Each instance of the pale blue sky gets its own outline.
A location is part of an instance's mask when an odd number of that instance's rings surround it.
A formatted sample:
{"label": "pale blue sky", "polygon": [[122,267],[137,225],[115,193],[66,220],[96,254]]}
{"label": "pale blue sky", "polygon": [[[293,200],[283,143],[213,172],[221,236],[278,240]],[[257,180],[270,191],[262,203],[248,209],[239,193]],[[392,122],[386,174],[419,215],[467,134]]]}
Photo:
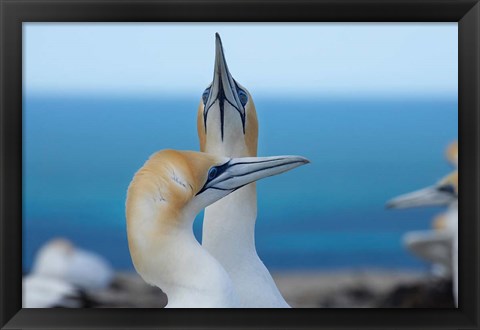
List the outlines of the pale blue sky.
{"label": "pale blue sky", "polygon": [[222,38],[229,68],[234,78],[255,94],[318,95],[330,94],[375,95],[445,94],[456,95],[458,83],[458,23],[359,23],[261,24],[239,23],[196,24],[174,23],[117,23],[113,24],[71,23],[24,23],[24,86],[27,92],[70,93],[171,94],[200,95],[212,79],[214,55],[214,33],[219,32]]}

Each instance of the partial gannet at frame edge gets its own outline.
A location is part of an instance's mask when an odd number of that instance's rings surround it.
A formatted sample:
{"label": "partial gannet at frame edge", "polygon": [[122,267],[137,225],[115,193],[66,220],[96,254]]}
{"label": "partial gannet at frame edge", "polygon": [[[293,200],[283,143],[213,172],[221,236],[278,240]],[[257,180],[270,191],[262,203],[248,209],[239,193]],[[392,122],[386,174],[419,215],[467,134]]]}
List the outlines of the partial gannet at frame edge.
{"label": "partial gannet at frame edge", "polygon": [[[456,170],[442,179],[435,185],[402,195],[387,202],[387,208],[407,208],[416,207],[439,206],[449,206],[446,215],[446,222],[445,229],[450,237],[451,255],[452,265],[451,265],[453,281],[453,296],[458,307],[458,170]],[[444,235],[444,233],[439,232],[439,235]]]}

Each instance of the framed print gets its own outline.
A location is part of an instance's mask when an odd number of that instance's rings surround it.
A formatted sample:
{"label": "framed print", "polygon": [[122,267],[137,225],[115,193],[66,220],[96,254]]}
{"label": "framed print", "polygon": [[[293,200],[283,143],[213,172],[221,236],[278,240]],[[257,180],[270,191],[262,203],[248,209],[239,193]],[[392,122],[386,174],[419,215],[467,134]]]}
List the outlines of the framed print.
{"label": "framed print", "polygon": [[212,1],[1,1],[1,260],[0,317],[2,329],[105,328],[346,328],[414,328],[477,329],[479,325],[478,220],[479,10],[478,1],[299,1],[228,2]]}

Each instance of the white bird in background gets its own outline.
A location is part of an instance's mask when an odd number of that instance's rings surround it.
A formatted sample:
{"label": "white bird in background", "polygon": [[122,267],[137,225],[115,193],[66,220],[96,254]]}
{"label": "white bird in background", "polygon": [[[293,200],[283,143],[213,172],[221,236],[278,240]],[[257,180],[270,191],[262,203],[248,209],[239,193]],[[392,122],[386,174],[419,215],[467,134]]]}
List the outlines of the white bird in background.
{"label": "white bird in background", "polygon": [[77,248],[69,241],[65,239],[55,239],[50,241],[41,248],[37,254],[32,270],[35,274],[62,280],[85,290],[93,290],[102,289],[108,287],[114,277],[114,272],[109,263],[99,255],[92,252]]}
{"label": "white bird in background", "polygon": [[[254,233],[257,214],[257,198],[255,182],[238,190],[206,208],[204,217],[202,241],[202,246],[216,258],[229,274],[238,293],[242,307],[255,308],[273,308],[290,307],[283,298],[268,270],[260,259],[256,251]],[[257,156],[258,126],[256,111],[251,94],[232,77],[228,69],[220,37],[217,32],[213,82],[204,91],[198,110],[197,125],[201,151],[220,156],[233,157]]]}
{"label": "white bird in background", "polygon": [[57,238],[49,241],[37,252],[31,274],[24,277],[23,282],[23,308],[59,307],[81,307],[85,305],[86,301],[83,291],[102,289],[107,287],[112,281],[114,272],[106,260],[94,253],[77,248],[69,240]]}
{"label": "white bird in background", "polygon": [[[453,292],[455,301],[458,307],[458,168],[434,185],[417,191],[399,196],[387,202],[387,208],[406,208],[428,206],[448,206],[448,210],[442,216],[436,218],[433,225],[434,230],[426,231],[418,231],[407,233],[404,238],[405,245],[417,255],[427,260],[444,266],[444,275],[452,274],[453,280]],[[455,141],[447,149],[446,155],[449,162],[456,167],[458,166],[458,146]]]}
{"label": "white bird in background", "polygon": [[135,175],[128,189],[126,204],[127,229],[129,248],[133,263],[137,271],[146,282],[159,287],[168,295],[168,307],[240,307],[237,294],[226,271],[195,239],[192,227],[195,217],[202,209],[245,185],[265,177],[281,173],[307,163],[306,158],[295,156],[232,158],[221,157],[199,152],[164,150],[153,155]]}

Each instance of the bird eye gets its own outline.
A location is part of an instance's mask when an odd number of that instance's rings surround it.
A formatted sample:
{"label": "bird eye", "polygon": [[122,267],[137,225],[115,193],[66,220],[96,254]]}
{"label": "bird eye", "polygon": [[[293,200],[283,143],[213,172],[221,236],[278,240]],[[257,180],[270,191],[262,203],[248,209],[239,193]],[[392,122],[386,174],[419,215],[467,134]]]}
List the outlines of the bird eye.
{"label": "bird eye", "polygon": [[217,168],[215,167],[213,167],[209,170],[208,175],[208,179],[211,180],[216,177],[217,173]]}
{"label": "bird eye", "polygon": [[238,95],[241,103],[244,107],[248,101],[248,97],[245,91],[244,91],[240,89],[238,91]]}
{"label": "bird eye", "polygon": [[455,194],[455,190],[453,186],[454,185],[445,185],[438,187],[438,190],[442,192],[450,193],[451,194]]}
{"label": "bird eye", "polygon": [[207,88],[203,93],[202,97],[204,105],[206,105],[210,92],[210,88]]}

